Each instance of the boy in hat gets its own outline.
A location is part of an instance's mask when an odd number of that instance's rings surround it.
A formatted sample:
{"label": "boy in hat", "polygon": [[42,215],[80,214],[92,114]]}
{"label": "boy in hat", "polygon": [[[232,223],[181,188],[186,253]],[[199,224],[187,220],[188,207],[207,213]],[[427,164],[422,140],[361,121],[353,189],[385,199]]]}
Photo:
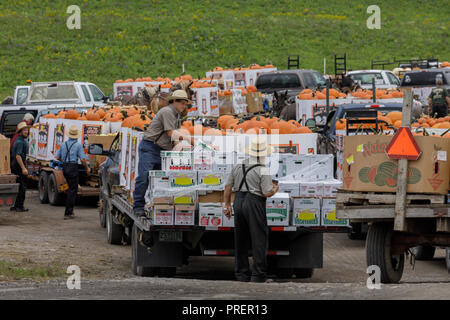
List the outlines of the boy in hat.
{"label": "boy in hat", "polygon": [[83,165],[86,169],[88,176],[90,173],[90,168],[88,167],[82,145],[78,141],[80,133],[76,126],[70,126],[68,136],[69,140],[62,144],[55,157],[59,161],[63,162],[63,173],[69,187],[66,204],[64,219],[70,219],[74,218],[73,210],[78,190],[79,178],[78,161],[80,160]]}
{"label": "boy in hat", "polygon": [[29,132],[29,127],[26,122],[20,122],[17,126],[16,131],[18,135],[12,147],[11,152],[11,172],[18,176],[19,190],[14,206],[10,209],[11,211],[22,212],[28,211],[28,209],[24,208],[24,204],[26,193],[26,180],[28,173],[28,171],[25,165],[26,161],[26,156],[28,152],[28,142],[27,140]]}
{"label": "boy in hat", "polygon": [[[234,211],[235,260],[235,276],[238,281],[266,282],[268,232],[266,212],[266,198],[274,195],[278,190],[278,184],[273,183],[269,170],[265,165],[265,158],[271,154],[271,148],[263,137],[255,137],[246,151],[250,158],[241,163],[234,166],[230,174],[226,183],[224,196],[225,200],[225,214],[227,218],[231,218],[231,196],[232,188],[236,193],[233,207]],[[253,271],[250,273],[248,258],[248,251],[251,245],[253,256]]]}

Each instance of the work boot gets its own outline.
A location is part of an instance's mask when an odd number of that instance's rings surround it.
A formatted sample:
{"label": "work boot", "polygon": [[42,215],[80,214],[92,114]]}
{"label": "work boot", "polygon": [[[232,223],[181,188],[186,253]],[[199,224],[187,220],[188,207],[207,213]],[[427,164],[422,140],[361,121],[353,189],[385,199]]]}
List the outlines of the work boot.
{"label": "work boot", "polygon": [[27,208],[21,207],[19,208],[15,208],[15,211],[18,212],[26,212],[30,210]]}
{"label": "work boot", "polygon": [[64,220],[74,219],[74,216],[72,215],[64,215]]}
{"label": "work boot", "polygon": [[16,208],[15,207],[11,207],[10,210],[11,211],[16,211]]}

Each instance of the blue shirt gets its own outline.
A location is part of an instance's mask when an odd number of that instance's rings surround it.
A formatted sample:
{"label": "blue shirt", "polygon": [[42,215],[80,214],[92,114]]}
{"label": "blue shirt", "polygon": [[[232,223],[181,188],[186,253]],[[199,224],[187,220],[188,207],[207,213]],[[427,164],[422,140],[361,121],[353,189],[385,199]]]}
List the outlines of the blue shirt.
{"label": "blue shirt", "polygon": [[28,152],[28,141],[21,135],[19,135],[17,139],[15,141],[13,146],[11,150],[11,161],[16,158],[17,155],[20,155],[25,165],[26,157],[26,156]]}
{"label": "blue shirt", "polygon": [[[76,139],[71,139],[70,137],[70,139],[62,144],[61,145],[59,150],[57,151],[56,158],[60,158],[63,163],[78,163],[78,160],[83,159],[85,159],[85,156],[84,151],[82,145],[78,143]],[[69,155],[68,156],[66,152],[70,149]],[[67,159],[66,160],[66,155],[67,155]]]}

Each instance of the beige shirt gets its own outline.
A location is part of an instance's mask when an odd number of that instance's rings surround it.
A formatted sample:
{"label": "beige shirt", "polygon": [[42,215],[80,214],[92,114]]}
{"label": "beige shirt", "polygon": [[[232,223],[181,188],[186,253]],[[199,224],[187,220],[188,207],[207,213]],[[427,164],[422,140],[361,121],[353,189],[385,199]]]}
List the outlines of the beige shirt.
{"label": "beige shirt", "polygon": [[[247,182],[250,190],[247,190],[245,183],[242,184],[241,192],[246,192],[248,191],[252,193],[262,197],[266,194],[272,192],[273,188],[272,178],[270,174],[269,168],[264,166],[259,166],[249,171],[246,177]],[[235,192],[239,191],[239,187],[243,178],[242,164],[236,164],[233,168],[227,179],[226,185],[231,186]],[[253,162],[251,164],[248,159],[244,161],[246,170],[256,163]]]}
{"label": "beige shirt", "polygon": [[160,109],[150,124],[148,128],[144,133],[143,139],[149,141],[156,143],[161,149],[166,150],[171,150],[173,146],[172,139],[168,136],[167,131],[175,130],[180,128],[180,115],[174,106],[171,104]]}

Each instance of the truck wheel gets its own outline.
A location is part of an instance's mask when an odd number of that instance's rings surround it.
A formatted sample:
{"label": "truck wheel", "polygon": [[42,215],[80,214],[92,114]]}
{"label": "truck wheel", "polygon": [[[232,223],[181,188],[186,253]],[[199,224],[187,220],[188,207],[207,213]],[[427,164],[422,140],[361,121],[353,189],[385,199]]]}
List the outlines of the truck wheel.
{"label": "truck wheel", "polygon": [[432,246],[428,245],[422,245],[411,248],[412,253],[415,257],[415,259],[421,261],[432,260],[434,256],[436,248]]}
{"label": "truck wheel", "polygon": [[39,178],[38,186],[39,194],[39,199],[42,204],[45,204],[49,202],[48,195],[48,176],[47,172],[43,171],[41,171]]}
{"label": "truck wheel", "polygon": [[366,244],[366,256],[367,266],[375,265],[379,267],[381,271],[381,283],[395,283],[399,282],[403,274],[404,262],[404,254],[394,255],[391,252],[391,244],[393,233],[393,229],[392,224],[386,223],[378,222],[372,224],[369,229]]}
{"label": "truck wheel", "polygon": [[106,226],[106,220],[107,212],[111,212],[111,201],[102,194],[104,193],[100,193],[101,201],[101,210],[99,213],[100,225],[105,228]]}
{"label": "truck wheel", "polygon": [[133,224],[132,233],[132,267],[132,271],[134,275],[145,277],[151,277],[157,275],[159,272],[159,268],[155,267],[147,267],[139,266],[137,263],[137,255],[138,249],[141,244],[139,242],[138,238],[138,234],[139,230],[135,224]]}
{"label": "truck wheel", "polygon": [[313,268],[296,268],[295,270],[294,268],[294,273],[296,276],[296,278],[304,279],[306,278],[310,278],[313,276],[314,270]]}
{"label": "truck wheel", "polygon": [[367,235],[367,234],[362,232],[362,223],[352,223],[350,224],[352,228],[351,229],[348,233],[348,238],[351,240],[365,240]]}
{"label": "truck wheel", "polygon": [[163,277],[170,278],[175,276],[176,272],[176,267],[160,267],[159,270],[159,277]]}
{"label": "truck wheel", "polygon": [[445,257],[446,265],[447,269],[450,274],[450,247],[447,247],[446,250],[446,259]]}
{"label": "truck wheel", "polygon": [[59,205],[63,203],[63,197],[64,197],[63,193],[58,192],[57,184],[55,175],[52,172],[48,177],[48,199],[50,204],[55,206]]}
{"label": "truck wheel", "polygon": [[120,245],[122,242],[122,237],[124,230],[123,226],[119,224],[116,224],[113,220],[112,213],[107,211],[106,216],[106,221],[107,237],[107,241],[109,244]]}
{"label": "truck wheel", "polygon": [[292,268],[279,268],[275,270],[275,273],[278,278],[284,278],[291,279],[294,273],[294,269]]}

